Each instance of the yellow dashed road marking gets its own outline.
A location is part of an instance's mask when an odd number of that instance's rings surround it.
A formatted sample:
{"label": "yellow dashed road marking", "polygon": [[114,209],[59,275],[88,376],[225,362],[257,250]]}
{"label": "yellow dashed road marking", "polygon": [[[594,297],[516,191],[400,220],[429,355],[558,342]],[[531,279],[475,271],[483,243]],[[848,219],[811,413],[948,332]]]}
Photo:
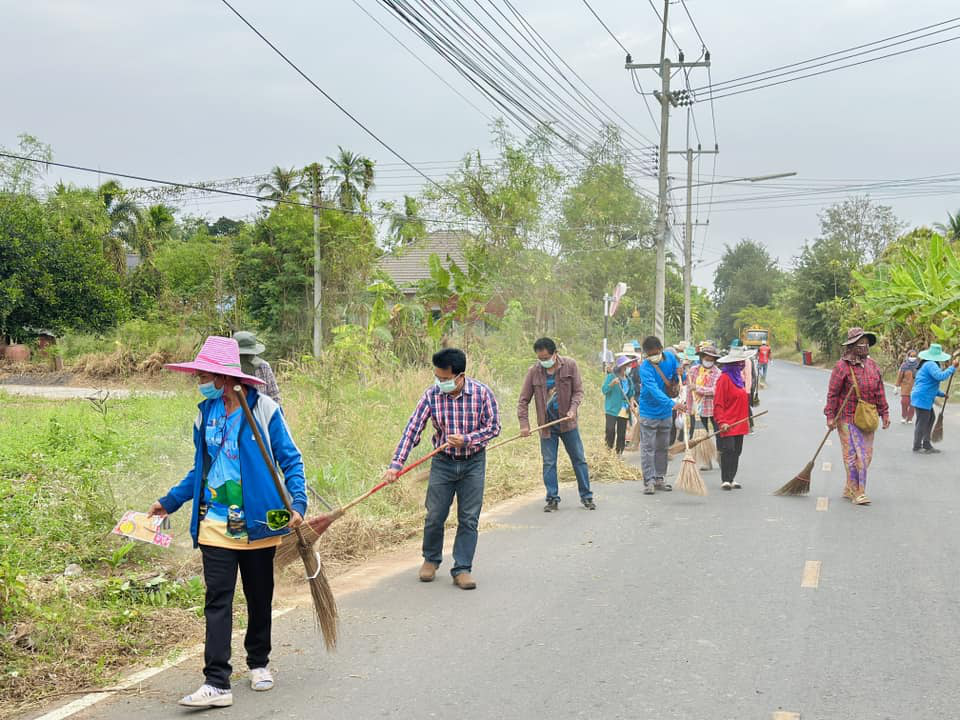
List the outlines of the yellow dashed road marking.
{"label": "yellow dashed road marking", "polygon": [[822,466],[822,470],[828,472],[832,470],[832,463],[828,461],[824,461]]}
{"label": "yellow dashed road marking", "polygon": [[816,510],[822,512],[827,512],[829,505],[829,497],[818,497],[816,506]]}
{"label": "yellow dashed road marking", "polygon": [[804,588],[817,588],[819,584],[821,568],[821,561],[806,561],[804,566],[801,587]]}
{"label": "yellow dashed road marking", "polygon": [[777,711],[773,713],[772,720],[801,720],[801,717],[799,713],[788,711]]}

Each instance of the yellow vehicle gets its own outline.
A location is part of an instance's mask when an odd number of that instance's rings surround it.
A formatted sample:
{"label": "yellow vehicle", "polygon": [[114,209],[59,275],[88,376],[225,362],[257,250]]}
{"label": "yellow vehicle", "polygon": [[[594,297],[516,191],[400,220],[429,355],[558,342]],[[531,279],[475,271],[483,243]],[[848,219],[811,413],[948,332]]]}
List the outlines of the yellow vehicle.
{"label": "yellow vehicle", "polygon": [[769,344],[770,337],[770,333],[768,329],[756,325],[752,326],[741,328],[741,342],[743,346],[751,348],[758,348],[765,344]]}

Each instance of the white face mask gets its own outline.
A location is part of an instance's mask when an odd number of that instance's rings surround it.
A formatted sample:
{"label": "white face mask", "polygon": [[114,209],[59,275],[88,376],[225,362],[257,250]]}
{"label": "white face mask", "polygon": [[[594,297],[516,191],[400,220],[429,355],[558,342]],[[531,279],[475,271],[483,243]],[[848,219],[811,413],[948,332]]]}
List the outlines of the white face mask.
{"label": "white face mask", "polygon": [[651,355],[647,358],[651,363],[658,364],[662,361],[663,357],[663,353],[659,353],[655,355]]}
{"label": "white face mask", "polygon": [[701,361],[701,365],[706,368],[712,368],[715,364],[715,359],[705,358]]}

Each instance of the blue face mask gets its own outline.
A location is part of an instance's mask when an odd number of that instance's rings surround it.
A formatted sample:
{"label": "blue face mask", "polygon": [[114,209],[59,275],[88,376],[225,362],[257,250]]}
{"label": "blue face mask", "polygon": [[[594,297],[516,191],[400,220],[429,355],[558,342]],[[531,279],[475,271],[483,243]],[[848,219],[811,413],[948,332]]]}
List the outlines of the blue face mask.
{"label": "blue face mask", "polygon": [[555,358],[551,358],[548,360],[538,360],[541,366],[546,369],[552,368],[555,364]]}
{"label": "blue face mask", "polygon": [[451,379],[442,381],[436,378],[435,379],[435,385],[443,392],[448,394],[453,393],[456,389],[456,378]]}
{"label": "blue face mask", "polygon": [[198,385],[198,390],[205,398],[213,400],[218,399],[223,396],[223,388],[217,389],[213,381],[204,383]]}

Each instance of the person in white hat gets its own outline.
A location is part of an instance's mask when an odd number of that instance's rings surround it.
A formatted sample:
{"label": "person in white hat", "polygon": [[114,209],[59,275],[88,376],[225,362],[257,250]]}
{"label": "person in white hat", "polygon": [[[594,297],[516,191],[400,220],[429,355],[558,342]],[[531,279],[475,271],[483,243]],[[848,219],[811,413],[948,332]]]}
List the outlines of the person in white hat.
{"label": "person in white hat", "polygon": [[743,445],[743,437],[749,433],[749,425],[739,421],[749,418],[750,396],[746,388],[745,374],[749,371],[749,362],[755,351],[747,351],[741,346],[733,346],[727,354],[717,360],[721,373],[715,384],[713,414],[714,419],[721,433],[716,437],[721,473],[721,488],[727,491],[743,487],[736,479]]}
{"label": "person in white hat", "polygon": [[[202,399],[193,434],[195,452],[193,465],[182,481],[150,507],[149,516],[165,517],[192,501],[190,532],[195,546],[201,549],[206,593],[204,612],[206,624],[204,683],[193,693],[182,698],[179,704],[194,708],[226,707],[233,704],[230,665],[234,594],[239,570],[246,602],[248,619],[244,643],[252,690],[269,691],[275,683],[268,667],[271,648],[271,621],[274,584],[273,565],[275,551],[283,535],[301,524],[307,508],[303,460],[276,402],[258,390],[264,382],[242,371],[238,343],[232,338],[208,336],[194,362],[167,364],[166,369],[195,375]],[[248,424],[234,386],[240,384],[261,434],[282,475],[293,511],[288,512]],[[277,517],[288,520],[286,525],[277,525]]]}

